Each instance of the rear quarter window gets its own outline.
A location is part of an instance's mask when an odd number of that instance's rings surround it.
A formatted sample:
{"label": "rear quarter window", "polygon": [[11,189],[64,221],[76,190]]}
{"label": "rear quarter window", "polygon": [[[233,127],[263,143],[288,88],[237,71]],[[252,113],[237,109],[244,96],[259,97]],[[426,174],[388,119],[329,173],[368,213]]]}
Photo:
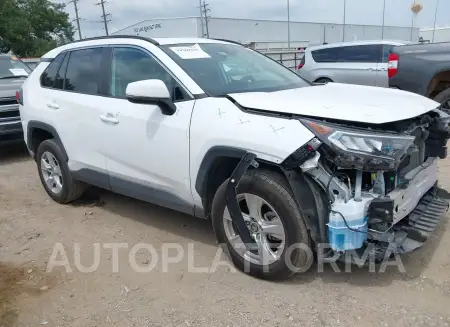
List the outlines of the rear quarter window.
{"label": "rear quarter window", "polygon": [[64,54],[59,54],[49,65],[44,71],[41,76],[40,80],[42,88],[43,87],[51,88],[54,86],[57,74],[66,54],[67,53],[62,53]]}

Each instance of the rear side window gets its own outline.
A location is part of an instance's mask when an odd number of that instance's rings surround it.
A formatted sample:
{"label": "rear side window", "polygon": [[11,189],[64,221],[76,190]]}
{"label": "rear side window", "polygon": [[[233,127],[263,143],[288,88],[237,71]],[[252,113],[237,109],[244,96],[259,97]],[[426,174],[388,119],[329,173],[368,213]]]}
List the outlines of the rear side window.
{"label": "rear side window", "polygon": [[348,46],[340,48],[339,47],[338,62],[344,62],[365,63],[374,63],[380,62],[382,54],[382,44],[375,44],[373,45],[368,45]]}
{"label": "rear side window", "polygon": [[90,49],[84,49],[72,51],[69,58],[64,83],[64,90],[73,91],[79,93],[94,95],[98,95],[101,94],[102,68],[103,48],[92,48]]}
{"label": "rear side window", "polygon": [[61,65],[66,55],[66,53],[62,53],[64,54],[59,54],[49,65],[44,71],[41,76],[40,80],[41,82],[41,86],[44,87],[52,88],[55,83],[56,76]]}
{"label": "rear side window", "polygon": [[324,63],[329,62],[336,62],[338,58],[338,48],[325,48],[327,49],[323,49],[312,51],[311,53],[313,58],[315,62],[320,62]]}

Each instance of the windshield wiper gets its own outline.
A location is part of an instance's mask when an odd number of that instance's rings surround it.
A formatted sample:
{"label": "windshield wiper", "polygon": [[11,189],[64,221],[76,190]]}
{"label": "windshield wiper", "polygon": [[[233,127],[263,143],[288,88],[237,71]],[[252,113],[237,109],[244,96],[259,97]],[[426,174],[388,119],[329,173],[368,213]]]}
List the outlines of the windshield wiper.
{"label": "windshield wiper", "polygon": [[29,77],[26,75],[14,75],[12,76],[0,76],[0,79],[9,79],[18,78]]}

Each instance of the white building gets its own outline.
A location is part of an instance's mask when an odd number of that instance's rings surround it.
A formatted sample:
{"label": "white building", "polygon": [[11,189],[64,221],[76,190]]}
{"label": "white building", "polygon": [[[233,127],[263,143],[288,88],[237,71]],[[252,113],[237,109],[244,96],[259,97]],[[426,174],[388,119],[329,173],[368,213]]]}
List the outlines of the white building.
{"label": "white building", "polygon": [[[153,19],[140,22],[112,33],[118,35],[138,35],[150,37],[205,37],[208,33],[210,38],[219,38],[231,40],[246,44],[255,43],[257,48],[287,48],[288,36],[288,25],[286,21],[253,20],[248,19],[208,18],[207,31],[204,19],[197,17],[186,17],[182,18],[175,18]],[[357,40],[372,40],[379,39],[412,40],[417,41],[419,37],[419,28],[384,26],[384,34],[381,26],[367,25],[349,25],[305,22],[290,22],[290,39],[292,48],[300,47],[315,44]]]}
{"label": "white building", "polygon": [[423,38],[424,41],[437,42],[450,42],[450,27],[437,27],[436,29],[432,28],[425,28],[420,30],[419,35],[419,36]]}

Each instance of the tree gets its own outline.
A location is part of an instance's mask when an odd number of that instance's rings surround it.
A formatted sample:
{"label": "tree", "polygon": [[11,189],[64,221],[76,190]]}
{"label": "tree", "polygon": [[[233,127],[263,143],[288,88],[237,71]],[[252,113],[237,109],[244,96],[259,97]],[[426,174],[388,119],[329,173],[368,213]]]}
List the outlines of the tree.
{"label": "tree", "polygon": [[65,5],[53,3],[48,0],[0,0],[0,52],[7,52],[10,50],[20,57],[40,57],[46,52],[57,46],[73,40],[74,29],[69,20],[69,15],[64,10]]}

